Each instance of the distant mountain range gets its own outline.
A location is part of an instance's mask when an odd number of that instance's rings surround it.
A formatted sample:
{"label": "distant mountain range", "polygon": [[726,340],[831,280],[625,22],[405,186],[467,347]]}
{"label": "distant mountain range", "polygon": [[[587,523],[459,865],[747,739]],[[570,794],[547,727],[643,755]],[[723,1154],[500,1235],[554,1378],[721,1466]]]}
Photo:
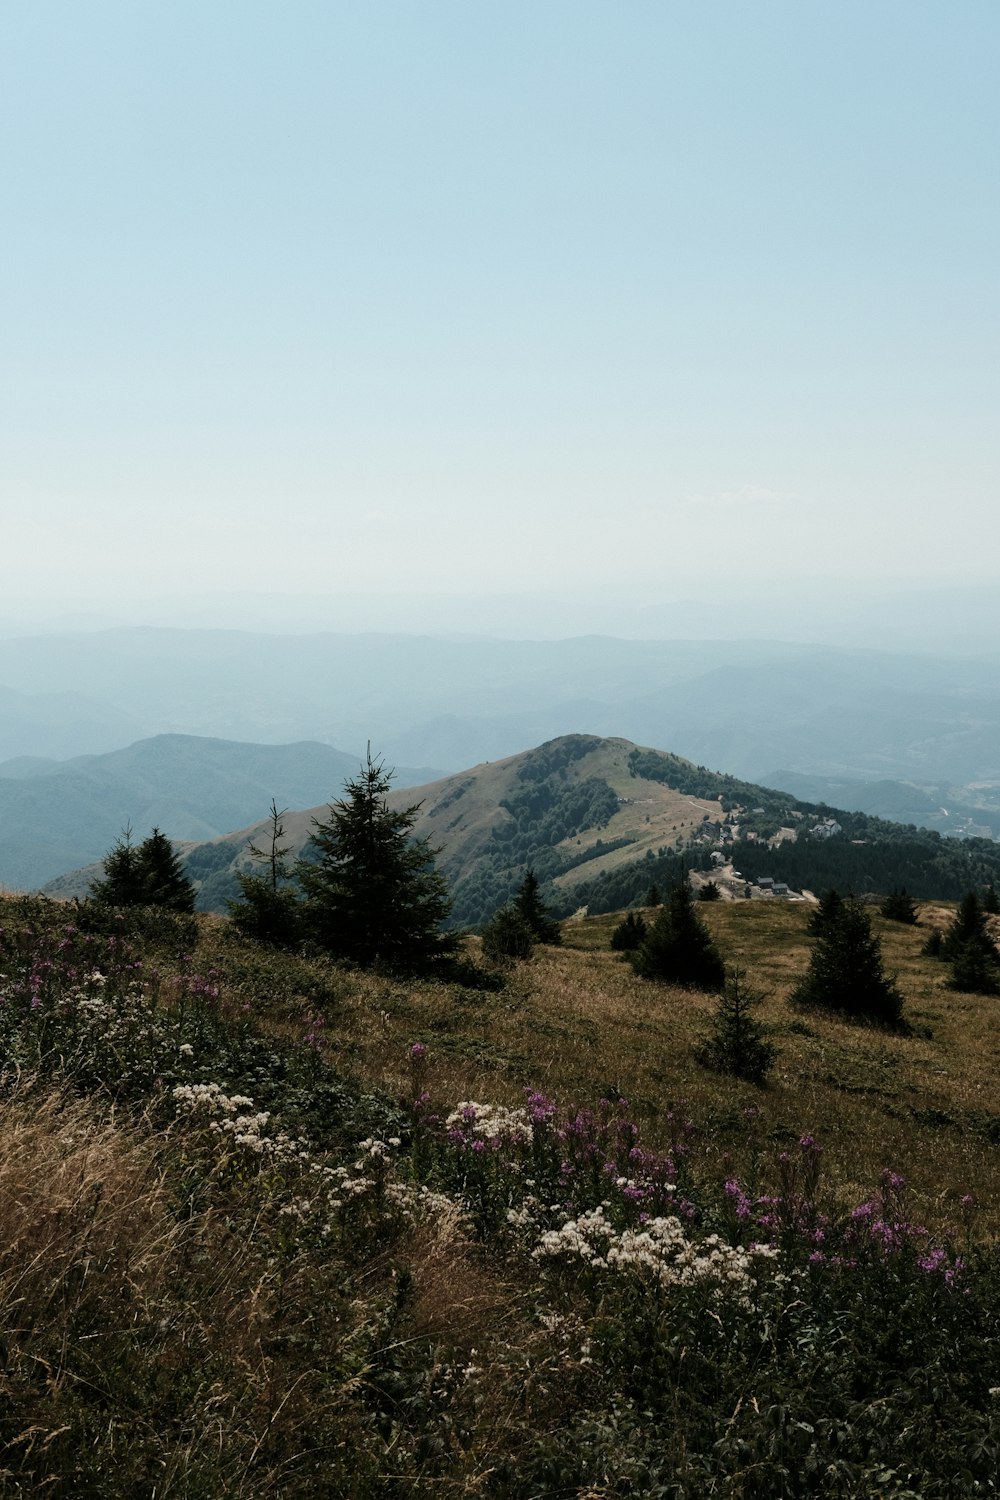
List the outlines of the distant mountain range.
{"label": "distant mountain range", "polygon": [[[1000,673],[995,655],[960,661],[872,650],[840,649],[755,640],[623,640],[600,635],[556,641],[453,639],[400,635],[266,635],[252,632],[124,628],[0,640],[0,759],[108,751],[167,732],[273,744],[315,740],[361,755],[368,740],[397,764],[437,766],[450,773],[574,731],[670,747],[680,754],[760,783],[778,766],[796,775],[871,783],[890,781],[948,787],[953,800],[972,809],[1000,810]],[[711,609],[701,610],[703,629],[712,633]],[[773,612],[775,636],[781,633],[780,612]]]}
{"label": "distant mountain range", "polygon": [[[23,756],[0,764],[0,884],[13,890],[38,887],[67,871],[100,860],[128,823],[140,839],[155,825],[175,841],[204,841],[263,816],[274,797],[280,807],[299,807],[339,797],[346,778],[359,771],[358,757],[317,742],[265,745],[182,735],[160,735],[104,755],[88,755],[61,762]],[[398,785],[426,780],[430,771],[398,768]]]}

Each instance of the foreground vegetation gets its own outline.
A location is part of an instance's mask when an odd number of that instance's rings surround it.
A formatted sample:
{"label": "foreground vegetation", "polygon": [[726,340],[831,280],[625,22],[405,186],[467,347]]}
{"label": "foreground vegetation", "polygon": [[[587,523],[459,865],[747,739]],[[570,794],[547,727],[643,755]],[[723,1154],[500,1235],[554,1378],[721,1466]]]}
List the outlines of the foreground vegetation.
{"label": "foreground vegetation", "polygon": [[539,947],[494,993],[430,979],[404,979],[256,946],[219,919],[75,908],[20,898],[0,905],[0,1017],[5,1145],[0,1168],[0,1309],[5,1403],[0,1411],[2,1493],[80,1496],[959,1496],[995,1494],[1000,1458],[1000,1307],[996,997],[949,990],[943,964],[921,950],[954,910],[922,906],[919,927],[873,918],[909,1020],[906,1032],[858,1027],[838,1014],[789,1006],[812,951],[802,906],[714,903],[702,914],[725,961],[766,997],[755,1010],[777,1052],[767,1089],[697,1064],[716,998],[641,978],[609,948],[620,915],[564,924],[561,947]]}

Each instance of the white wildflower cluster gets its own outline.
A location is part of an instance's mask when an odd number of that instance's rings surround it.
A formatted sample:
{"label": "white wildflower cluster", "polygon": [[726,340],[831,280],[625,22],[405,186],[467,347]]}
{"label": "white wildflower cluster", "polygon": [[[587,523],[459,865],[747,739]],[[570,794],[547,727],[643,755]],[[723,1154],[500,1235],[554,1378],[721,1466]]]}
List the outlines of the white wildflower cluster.
{"label": "white wildflower cluster", "polygon": [[507,1209],[506,1222],[513,1227],[523,1229],[535,1229],[538,1225],[541,1206],[538,1199],[533,1194],[524,1196],[520,1207]]}
{"label": "white wildflower cluster", "polygon": [[334,1232],[342,1212],[370,1197],[380,1193],[387,1204],[413,1222],[425,1217],[460,1216],[463,1210],[451,1198],[419,1185],[395,1181],[392,1176],[394,1156],[401,1146],[400,1137],[368,1138],[360,1142],[354,1160],[348,1165],[332,1165],[316,1158],[303,1138],[294,1139],[282,1131],[269,1135],[270,1113],[254,1110],[254,1101],[246,1095],[228,1094],[218,1083],[178,1084],[171,1092],[178,1109],[190,1116],[207,1116],[211,1133],[260,1157],[264,1163],[298,1168],[295,1190],[280,1210],[283,1216],[326,1237]]}
{"label": "white wildflower cluster", "polygon": [[253,1098],[239,1094],[227,1095],[217,1082],[174,1086],[172,1096],[179,1109],[191,1115],[202,1113],[219,1117],[210,1121],[209,1130],[229,1139],[235,1144],[272,1163],[308,1160],[308,1141],[303,1138],[294,1138],[282,1130],[272,1135],[266,1133],[271,1117],[269,1111],[255,1111]]}
{"label": "white wildflower cluster", "polygon": [[393,1151],[402,1144],[396,1136],[387,1141],[371,1138],[360,1143],[358,1156],[350,1166],[334,1166],[314,1160],[308,1166],[308,1195],[292,1199],[282,1212],[304,1224],[309,1221],[322,1236],[330,1235],[336,1226],[336,1215],[379,1191],[388,1203],[412,1222],[425,1218],[462,1217],[462,1209],[451,1198],[420,1185],[395,1181],[389,1174]]}
{"label": "white wildflower cluster", "polygon": [[533,1127],[525,1109],[462,1100],[446,1118],[445,1127],[449,1131],[461,1128],[469,1135],[488,1141],[493,1141],[499,1138],[513,1142],[530,1144],[533,1138]]}
{"label": "white wildflower cluster", "polygon": [[730,1245],[715,1234],[696,1242],[688,1239],[681,1221],[675,1216],[653,1218],[638,1228],[617,1231],[605,1216],[605,1205],[567,1220],[559,1229],[545,1231],[533,1253],[534,1258],[576,1257],[595,1268],[642,1274],[663,1285],[686,1285],[703,1279],[744,1291],[755,1283],[754,1260],[776,1258],[774,1247],[753,1245],[748,1248]]}
{"label": "white wildflower cluster", "polygon": [[453,1217],[457,1220],[466,1218],[465,1210],[451,1198],[424,1185],[396,1182],[387,1184],[386,1195],[411,1221],[424,1218]]}

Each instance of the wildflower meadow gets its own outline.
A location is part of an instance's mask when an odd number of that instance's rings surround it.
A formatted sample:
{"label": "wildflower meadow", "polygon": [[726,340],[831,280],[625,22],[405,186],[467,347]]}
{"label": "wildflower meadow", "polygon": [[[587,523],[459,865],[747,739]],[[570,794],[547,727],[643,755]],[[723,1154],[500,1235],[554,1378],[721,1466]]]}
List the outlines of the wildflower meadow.
{"label": "wildflower meadow", "polygon": [[0,1031],[5,1147],[0,1164],[1,1493],[70,1496],[650,1496],[971,1496],[996,1494],[1000,1464],[1000,1276],[979,1182],[941,1182],[937,1202],[889,1155],[863,1184],[839,1171],[844,1117],[776,1129],[766,1092],[715,1078],[652,1113],[643,1099],[597,1081],[588,1097],[551,1067],[524,1082],[522,1062],[486,1060],[477,1035],[515,1030],[542,986],[548,998],[593,959],[585,952],[555,957],[553,975],[526,964],[499,993],[400,984],[301,956],[261,957],[222,922],[132,930],[129,921],[89,927],[87,911],[24,898],[0,906]]}

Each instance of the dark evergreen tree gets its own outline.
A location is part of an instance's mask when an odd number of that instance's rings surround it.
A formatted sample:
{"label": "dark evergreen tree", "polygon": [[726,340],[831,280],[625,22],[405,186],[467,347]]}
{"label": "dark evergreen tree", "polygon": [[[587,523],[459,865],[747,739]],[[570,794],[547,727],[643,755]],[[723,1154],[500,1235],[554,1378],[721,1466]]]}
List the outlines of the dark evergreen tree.
{"label": "dark evergreen tree", "polygon": [[632,952],[640,946],[647,934],[647,924],[640,914],[630,911],[614,929],[611,935],[610,946],[613,951],[624,952]]}
{"label": "dark evergreen tree", "polygon": [[360,775],[346,785],[344,798],[331,806],[327,821],[314,820],[314,830],[295,871],[305,894],[304,924],[307,935],[327,952],[365,967],[379,965],[396,972],[421,972],[455,951],[456,939],[440,930],[451,909],[445,881],[434,867],[434,852],[426,842],[410,835],[420,804],[394,811],[385,799],[392,779],[380,760],[373,761],[370,751]]}
{"label": "dark evergreen tree", "polygon": [[902,1022],[902,997],[893,980],[885,976],[879,939],[873,934],[865,908],[852,899],[841,903],[838,913],[827,918],[816,939],[808,971],[791,995],[792,1004],[824,1007],[882,1025],[898,1027]]}
{"label": "dark evergreen tree", "polygon": [[526,922],[536,941],[547,944],[557,945],[561,943],[561,931],[558,922],[549,916],[539,894],[539,881],[530,867],[526,873],[514,899],[514,906]]}
{"label": "dark evergreen tree", "polygon": [[518,960],[528,960],[532,957],[534,945],[534,934],[521,912],[512,904],[508,904],[498,910],[482,930],[481,939],[484,956],[491,962],[503,964]]}
{"label": "dark evergreen tree", "polygon": [[150,835],[138,848],[146,896],[144,904],[163,907],[176,912],[193,912],[195,894],[194,885],[184,872],[182,864],[171,843],[159,829],[154,827]]}
{"label": "dark evergreen tree", "polygon": [[301,897],[292,882],[292,873],[286,857],[290,846],[283,844],[284,830],[281,820],[286,810],[279,812],[272,799],[268,846],[263,849],[251,843],[248,852],[262,872],[239,872],[236,877],[241,891],[240,899],[227,902],[231,919],[237,930],[256,941],[275,947],[290,947],[300,940],[302,933]]}
{"label": "dark evergreen tree", "polygon": [[835,923],[841,916],[845,900],[835,888],[828,888],[821,896],[818,904],[811,914],[807,925],[809,933],[814,936],[818,936],[827,926]]}
{"label": "dark evergreen tree", "polygon": [[910,925],[918,925],[918,910],[916,904],[904,886],[893,890],[882,902],[880,908],[881,915],[887,919]]}
{"label": "dark evergreen tree", "polygon": [[645,900],[645,906],[652,908],[658,907],[661,903],[660,891],[654,882],[650,887]]}
{"label": "dark evergreen tree", "polygon": [[948,986],[961,991],[988,994],[1000,994],[1000,954],[990,935],[983,906],[974,890],[963,895],[955,917],[942,938],[938,954],[950,962],[952,970]]}
{"label": "dark evergreen tree", "polygon": [[720,889],[717,883],[713,881],[709,881],[700,887],[698,895],[699,900],[705,902],[713,902],[721,899],[721,894]]}
{"label": "dark evergreen tree", "polygon": [[985,889],[982,901],[982,910],[988,915],[1000,915],[1000,897],[997,892],[994,884],[990,883]]}
{"label": "dark evergreen tree", "polygon": [[89,892],[90,898],[106,906],[122,908],[142,904],[143,890],[138,846],[132,843],[132,831],[130,823],[123,831],[103,861],[104,876],[90,883]]}
{"label": "dark evergreen tree", "polygon": [[947,982],[948,987],[957,991],[990,995],[1000,994],[1000,956],[994,948],[971,939],[959,944],[953,951],[951,957],[951,973]]}
{"label": "dark evergreen tree", "polygon": [[713,1033],[695,1049],[696,1058],[702,1065],[762,1086],[776,1058],[776,1047],[767,1039],[765,1028],[751,1013],[763,997],[746,985],[744,972],[735,968],[728,972],[713,1021]]}
{"label": "dark evergreen tree", "polygon": [[955,916],[942,938],[941,956],[951,961],[961,949],[970,942],[986,949],[995,951],[987,930],[986,915],[975,891],[968,891],[962,898]]}
{"label": "dark evergreen tree", "polygon": [[91,883],[91,898],[103,905],[115,907],[155,906],[181,913],[192,913],[194,909],[195,886],[184,873],[180,860],[166,836],[157,828],[138,846],[132,844],[131,828],[127,827],[104,861],[104,878]]}
{"label": "dark evergreen tree", "polygon": [[640,977],[710,990],[721,990],[725,981],[724,964],[711,936],[696,912],[686,877],[673,888],[640,946],[631,955],[632,966]]}

